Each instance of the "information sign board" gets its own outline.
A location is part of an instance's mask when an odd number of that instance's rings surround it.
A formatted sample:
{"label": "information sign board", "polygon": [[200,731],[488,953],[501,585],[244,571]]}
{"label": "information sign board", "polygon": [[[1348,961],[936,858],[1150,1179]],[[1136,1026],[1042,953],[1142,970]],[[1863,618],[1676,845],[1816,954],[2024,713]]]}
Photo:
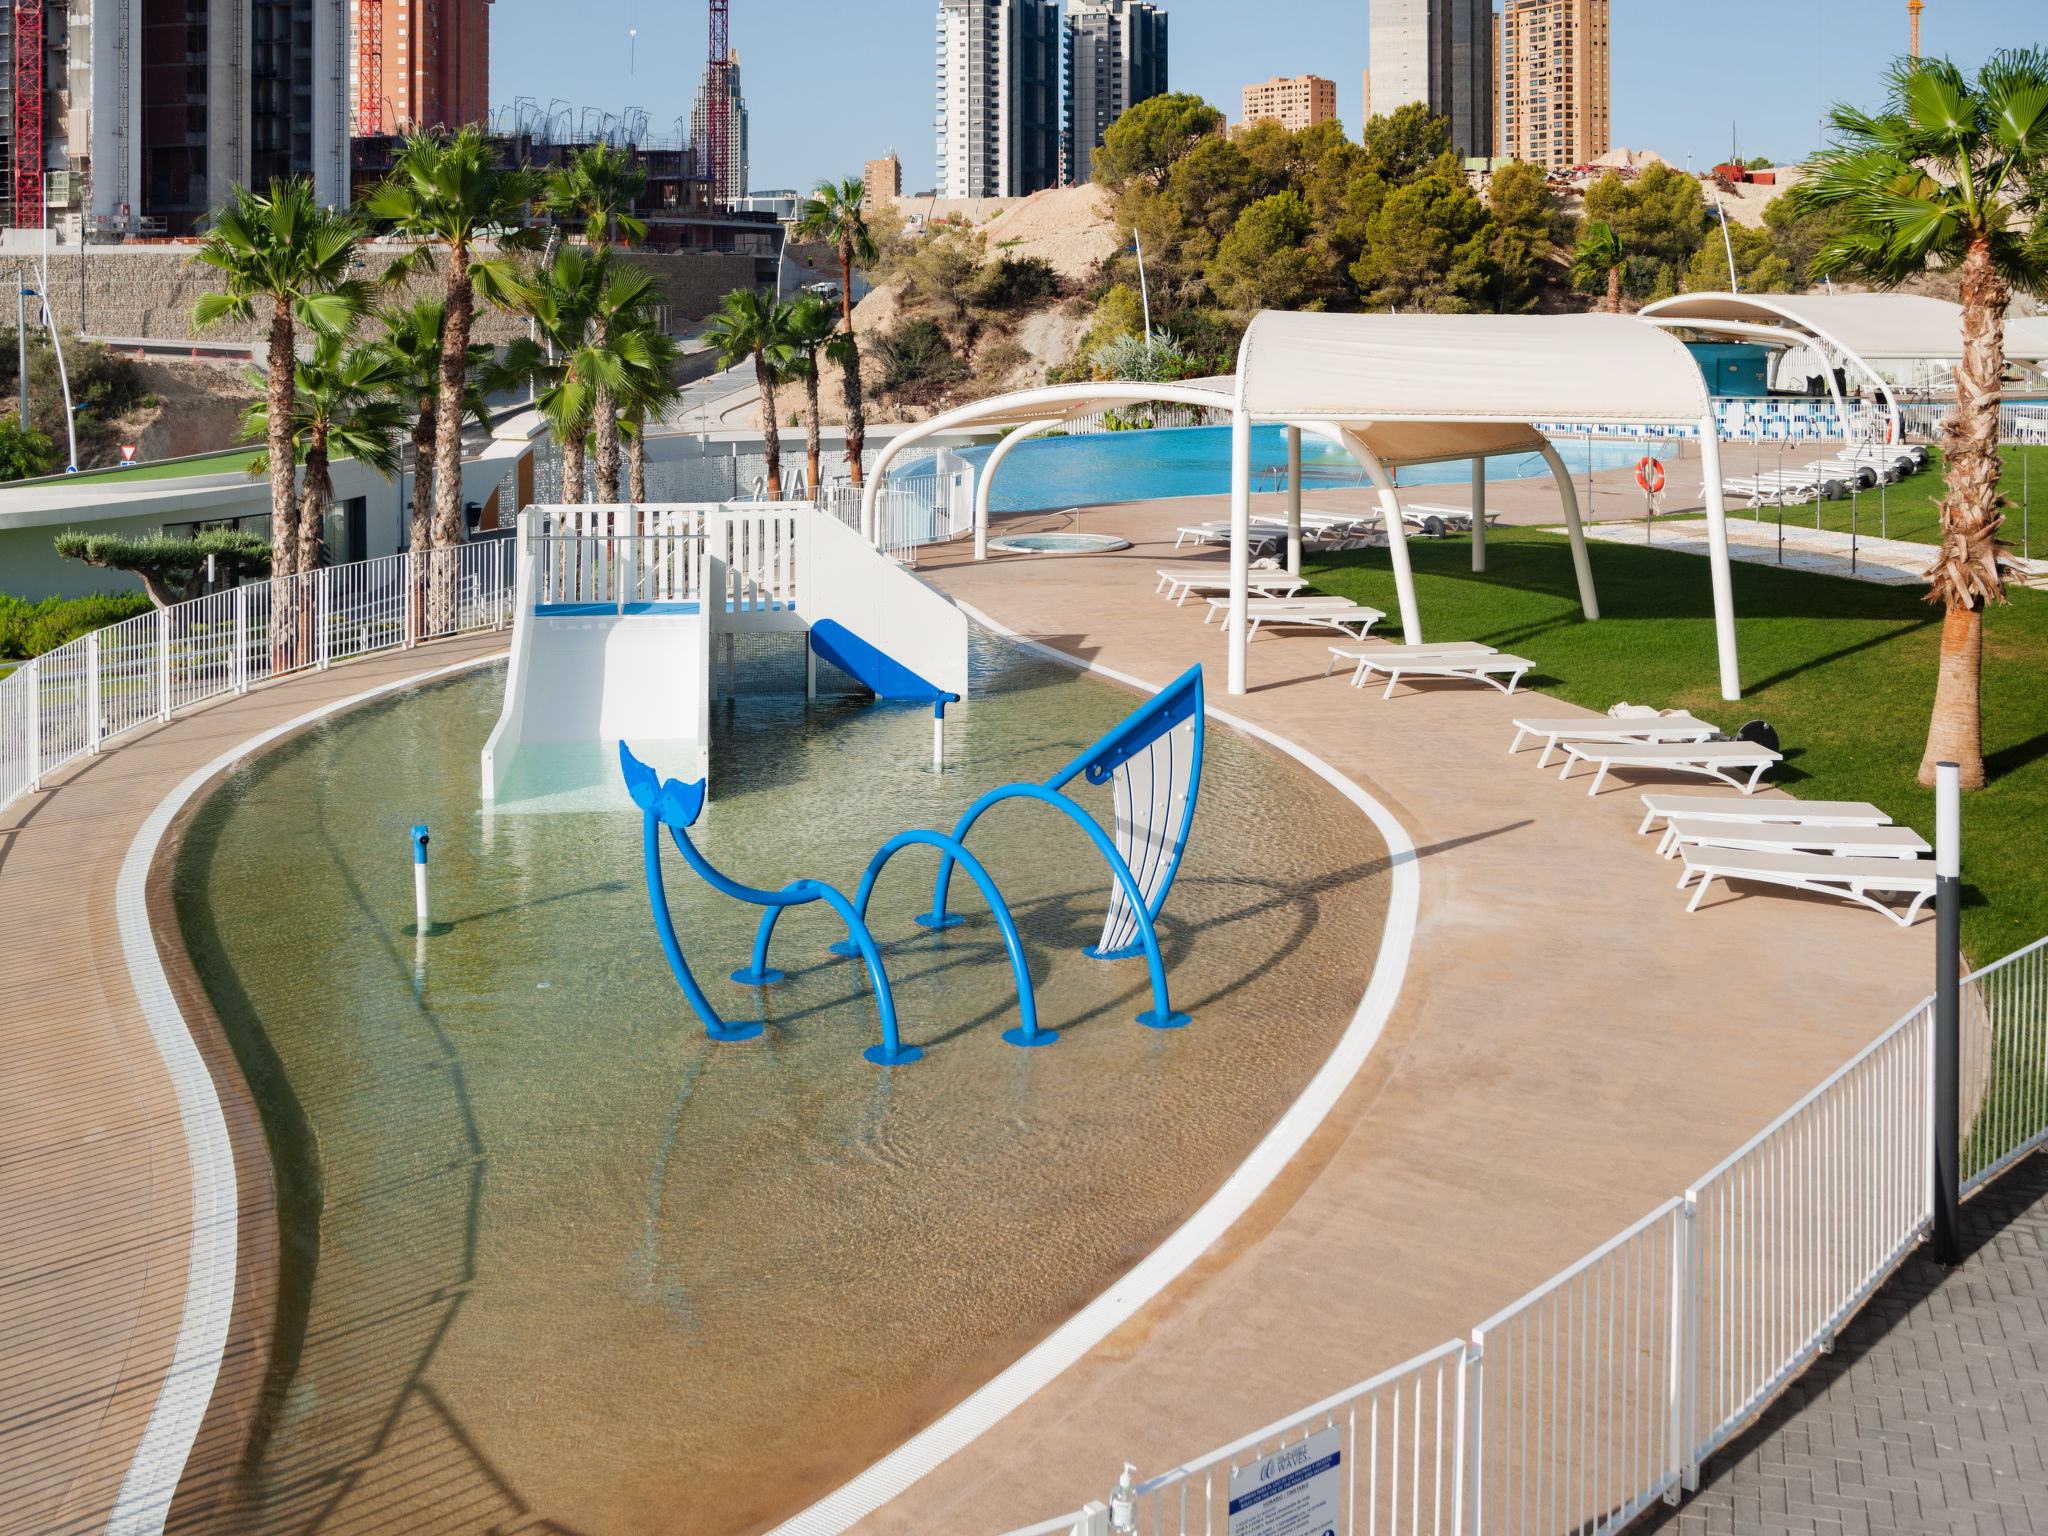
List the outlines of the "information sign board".
{"label": "information sign board", "polygon": [[1340,1506],[1342,1428],[1328,1428],[1234,1473],[1230,1479],[1228,1520],[1229,1536],[1336,1536]]}

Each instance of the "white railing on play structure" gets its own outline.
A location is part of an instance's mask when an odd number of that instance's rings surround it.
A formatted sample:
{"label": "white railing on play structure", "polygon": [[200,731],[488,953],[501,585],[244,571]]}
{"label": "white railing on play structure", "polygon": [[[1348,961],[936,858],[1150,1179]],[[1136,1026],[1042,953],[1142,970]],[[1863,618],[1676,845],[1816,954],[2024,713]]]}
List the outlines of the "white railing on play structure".
{"label": "white railing on play structure", "polygon": [[515,566],[510,540],[494,539],[439,551],[394,555],[216,592],[109,626],[28,661],[0,682],[0,806],[39,786],[43,777],[99,750],[103,744],[142,725],[170,719],[175,711],[290,673],[327,667],[335,661],[463,632],[504,627],[510,621]]}
{"label": "white railing on play structure", "polygon": [[[943,448],[933,458],[911,467],[914,471],[891,475],[876,497],[874,545],[899,563],[915,568],[919,547],[962,536],[973,530],[976,470],[969,461]],[[862,526],[862,488],[843,480],[820,488],[819,506],[857,532]]]}
{"label": "white railing on play structure", "polygon": [[[1220,1536],[1230,1528],[1231,1477],[1315,1436],[1314,1459],[1337,1453],[1336,1535],[1590,1536],[1619,1530],[1655,1502],[1697,1487],[1701,1462],[1734,1436],[1820,1352],[1931,1227],[1934,1011],[1928,999],[1698,1182],[1471,1332],[1140,1485],[1131,1523],[1142,1536]],[[2048,938],[1964,978],[1961,998],[1962,1176],[1966,1193],[2048,1141]],[[1108,1533],[1111,1511],[1099,1502],[1009,1534]]]}
{"label": "white railing on play structure", "polygon": [[536,549],[536,603],[624,606],[641,603],[704,601],[707,559],[721,561],[726,581],[726,610],[732,612],[794,607],[797,594],[801,518],[811,513],[810,503],[737,502],[717,506],[584,506],[528,508],[521,521]]}

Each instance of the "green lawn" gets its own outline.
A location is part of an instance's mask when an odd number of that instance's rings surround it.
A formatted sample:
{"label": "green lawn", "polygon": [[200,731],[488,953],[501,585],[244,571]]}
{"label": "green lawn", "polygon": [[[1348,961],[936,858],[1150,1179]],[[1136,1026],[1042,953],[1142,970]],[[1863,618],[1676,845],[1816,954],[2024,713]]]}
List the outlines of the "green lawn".
{"label": "green lawn", "polygon": [[202,458],[89,471],[73,476],[62,477],[65,483],[119,481],[136,481],[179,478],[242,472],[252,456],[262,449],[259,443]]}
{"label": "green lawn", "polygon": [[[1880,536],[1932,545],[1940,543],[1939,505],[1944,493],[1942,453],[1933,449],[1928,468],[1893,485],[1861,492],[1854,499],[1784,507],[1785,526],[1850,532],[1852,523],[1862,536]],[[2012,503],[2002,535],[2014,552],[2048,559],[2048,447],[2002,447],[2006,467],[1999,489]],[[1724,444],[1724,467],[1730,475],[1748,476],[1759,461],[1748,444]],[[1781,511],[1768,506],[1758,512],[1731,506],[1729,516],[1775,523]],[[1813,462],[1814,450],[1807,444],[1795,452],[1788,448],[1782,460],[1787,468]],[[1775,470],[1780,462],[1775,445],[1764,445],[1760,462],[1765,471]]]}
{"label": "green lawn", "polygon": [[[1738,562],[1732,571],[1745,693],[1739,704],[1719,698],[1707,563],[1696,556],[1595,543],[1592,556],[1604,619],[1593,625],[1580,620],[1567,542],[1530,528],[1489,531],[1487,574],[1473,575],[1467,539],[1411,540],[1420,606],[1431,638],[1480,640],[1539,663],[1528,683],[1544,692],[1602,712],[1618,701],[1688,709],[1728,730],[1759,717],[1777,727],[1787,754],[1770,779],[1801,798],[1870,800],[1932,840],[1932,793],[1915,782],[1933,693],[1940,615],[1914,588],[1899,589]],[[2048,932],[2048,687],[2048,595],[2016,589],[2011,604],[1988,615],[1984,667],[1985,746],[1990,784],[1964,801],[1965,946],[1976,962],[1990,961]],[[1377,550],[1304,556],[1304,570],[1320,589],[1397,613],[1387,551]]]}

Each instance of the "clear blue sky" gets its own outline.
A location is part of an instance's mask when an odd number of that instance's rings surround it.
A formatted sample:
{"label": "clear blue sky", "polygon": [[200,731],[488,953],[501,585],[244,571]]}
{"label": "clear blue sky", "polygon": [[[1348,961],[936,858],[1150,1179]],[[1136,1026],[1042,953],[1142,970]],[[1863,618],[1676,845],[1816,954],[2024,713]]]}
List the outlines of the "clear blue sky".
{"label": "clear blue sky", "polygon": [[[1837,98],[1869,100],[1876,71],[1907,46],[1906,0],[1613,0],[1615,142],[1701,165],[1727,156],[1732,120],[1744,155],[1792,161],[1816,146],[1818,116]],[[731,29],[751,118],[751,182],[754,187],[808,186],[819,177],[858,174],[862,161],[894,147],[904,160],[907,192],[933,184],[934,0],[731,0]],[[607,108],[644,107],[661,133],[689,111],[705,52],[704,0],[497,0],[492,6],[492,104],[509,105],[517,95]],[[1197,92],[1237,117],[1240,86],[1265,77],[1313,72],[1337,81],[1340,117],[1355,137],[1367,49],[1365,0],[1164,0],[1172,19],[1173,88]],[[2048,6],[2037,0],[1927,0],[1922,46],[1972,67],[1998,46],[2048,43]],[[629,28],[638,28],[637,57],[629,74]]]}

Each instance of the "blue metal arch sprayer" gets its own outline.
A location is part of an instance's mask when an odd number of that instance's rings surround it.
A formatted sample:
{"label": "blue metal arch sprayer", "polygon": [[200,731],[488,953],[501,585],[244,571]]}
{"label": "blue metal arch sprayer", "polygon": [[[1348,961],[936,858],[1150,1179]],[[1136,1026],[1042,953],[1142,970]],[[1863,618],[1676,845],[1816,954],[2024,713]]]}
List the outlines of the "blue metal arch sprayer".
{"label": "blue metal arch sprayer", "polygon": [[[764,908],[749,964],[730,977],[743,985],[766,986],[784,977],[767,963],[776,921],[785,908],[823,901],[847,924],[848,938],[830,948],[864,961],[880,1015],[882,1041],[862,1053],[873,1063],[899,1066],[919,1059],[921,1048],[902,1043],[890,982],[865,915],[882,868],[906,847],[930,846],[941,854],[931,913],[915,919],[928,928],[947,928],[965,920],[945,910],[953,866],[964,869],[990,906],[1009,956],[1018,992],[1020,1023],[1002,1038],[1024,1049],[1053,1044],[1059,1033],[1038,1023],[1034,991],[1019,933],[998,886],[964,841],[978,818],[1001,801],[1026,798],[1065,814],[1102,855],[1112,879],[1102,937],[1085,952],[1098,959],[1145,958],[1154,1004],[1136,1022],[1158,1029],[1179,1028],[1189,1019],[1172,1009],[1156,924],[1184,854],[1198,795],[1203,752],[1204,701],[1200,666],[1189,670],[1042,784],[1003,785],[978,798],[949,834],[922,829],[905,831],[887,841],[867,865],[852,901],[826,882],[802,878],[774,892],[741,885],[713,867],[686,833],[702,810],[706,783],[665,782],[620,742],[621,767],[630,795],[643,812],[646,878],[658,936],[680,988],[714,1040],[739,1041],[760,1035],[760,1024],[730,1024],[719,1016],[682,955],[667,902],[659,848],[659,827],[666,825],[679,852],[698,876],[723,895]],[[1062,789],[1077,777],[1112,786],[1116,814],[1113,837]]]}

